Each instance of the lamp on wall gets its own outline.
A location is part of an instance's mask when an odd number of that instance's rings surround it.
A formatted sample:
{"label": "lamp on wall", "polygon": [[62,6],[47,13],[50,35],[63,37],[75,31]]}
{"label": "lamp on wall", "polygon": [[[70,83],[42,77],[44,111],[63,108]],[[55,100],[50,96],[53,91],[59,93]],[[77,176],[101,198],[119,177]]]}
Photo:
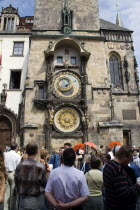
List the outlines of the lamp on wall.
{"label": "lamp on wall", "polygon": [[5,82],[2,86],[4,87],[4,90],[7,90],[7,84]]}

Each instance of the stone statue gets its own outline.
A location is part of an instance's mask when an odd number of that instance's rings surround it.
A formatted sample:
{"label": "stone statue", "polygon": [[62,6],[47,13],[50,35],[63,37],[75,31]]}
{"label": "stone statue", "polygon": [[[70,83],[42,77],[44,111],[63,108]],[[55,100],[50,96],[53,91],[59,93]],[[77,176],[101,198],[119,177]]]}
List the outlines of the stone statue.
{"label": "stone statue", "polygon": [[136,83],[139,83],[139,79],[138,70],[136,69],[135,73],[135,77]]}
{"label": "stone statue", "polygon": [[54,120],[54,111],[53,106],[49,111],[49,118],[50,124],[53,124]]}
{"label": "stone statue", "polygon": [[130,74],[128,70],[126,70],[125,73],[125,75],[127,83],[130,81]]}

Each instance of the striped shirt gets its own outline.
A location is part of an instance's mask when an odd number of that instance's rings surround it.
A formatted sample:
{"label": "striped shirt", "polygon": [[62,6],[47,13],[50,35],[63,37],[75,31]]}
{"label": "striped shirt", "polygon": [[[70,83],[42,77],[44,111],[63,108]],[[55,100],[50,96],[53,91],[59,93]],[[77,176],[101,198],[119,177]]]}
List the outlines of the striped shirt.
{"label": "striped shirt", "polygon": [[105,165],[103,172],[103,178],[105,189],[106,201],[110,208],[123,209],[128,209],[132,207],[133,208],[136,204],[136,196],[139,192],[140,194],[140,186],[137,184],[133,184],[130,178],[125,171],[121,165],[117,162],[113,160],[110,161],[110,162]]}

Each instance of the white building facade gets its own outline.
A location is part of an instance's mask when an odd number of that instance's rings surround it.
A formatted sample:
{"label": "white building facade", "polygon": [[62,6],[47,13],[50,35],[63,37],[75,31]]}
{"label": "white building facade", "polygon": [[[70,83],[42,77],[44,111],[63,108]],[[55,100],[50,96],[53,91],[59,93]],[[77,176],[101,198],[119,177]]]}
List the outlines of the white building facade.
{"label": "white building facade", "polygon": [[19,110],[19,105],[21,102],[27,74],[28,67],[29,49],[29,40],[32,27],[33,23],[33,17],[19,17],[18,10],[14,8],[10,5],[9,7],[2,9],[0,31],[0,95],[1,93],[0,102],[0,144],[4,147],[10,144],[12,140],[17,140],[17,118]]}

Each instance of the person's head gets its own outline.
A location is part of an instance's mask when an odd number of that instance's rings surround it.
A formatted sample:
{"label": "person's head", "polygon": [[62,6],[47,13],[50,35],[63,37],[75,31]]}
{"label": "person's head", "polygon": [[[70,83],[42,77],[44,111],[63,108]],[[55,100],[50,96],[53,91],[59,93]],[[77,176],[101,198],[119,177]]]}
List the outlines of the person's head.
{"label": "person's head", "polygon": [[18,145],[14,142],[13,142],[10,147],[12,151],[13,150],[17,150],[18,149]]}
{"label": "person's head", "polygon": [[117,152],[118,152],[121,147],[122,146],[114,146],[113,150],[112,151],[115,158]]}
{"label": "person's head", "polygon": [[45,160],[48,154],[48,151],[45,149],[40,149],[40,155],[41,159]]}
{"label": "person's head", "polygon": [[133,157],[134,157],[138,156],[137,151],[135,148],[133,151]]}
{"label": "person's head", "polygon": [[100,159],[94,156],[92,156],[90,161],[90,165],[92,169],[100,169],[102,165],[102,163]]}
{"label": "person's head", "polygon": [[100,149],[103,149],[103,145],[100,145]]}
{"label": "person's head", "polygon": [[74,164],[76,157],[75,151],[71,148],[68,148],[64,150],[63,155],[63,161],[64,165],[69,166],[69,167],[74,165]]}
{"label": "person's head", "polygon": [[108,163],[111,159],[111,156],[109,154],[105,154],[104,157],[104,163]]}
{"label": "person's head", "polygon": [[30,142],[32,143],[28,143],[26,146],[26,152],[28,156],[36,156],[38,152],[38,145],[34,142]]}
{"label": "person's head", "polygon": [[112,150],[109,146],[107,149],[107,152],[110,152]]}
{"label": "person's head", "polygon": [[92,156],[97,156],[98,152],[97,151],[95,148],[92,148],[92,150],[90,154]]}
{"label": "person's head", "polygon": [[62,156],[65,149],[64,147],[60,147],[59,150],[59,156]]}
{"label": "person's head", "polygon": [[7,175],[6,173],[6,170],[4,162],[4,158],[2,149],[0,147],[0,172],[4,173],[5,179]]}
{"label": "person's head", "polygon": [[65,143],[64,144],[64,148],[71,148],[72,147],[71,143],[67,142]]}
{"label": "person's head", "polygon": [[122,165],[127,166],[132,160],[132,155],[133,151],[132,151],[131,147],[126,146],[122,146],[118,151],[116,154],[116,157]]}

